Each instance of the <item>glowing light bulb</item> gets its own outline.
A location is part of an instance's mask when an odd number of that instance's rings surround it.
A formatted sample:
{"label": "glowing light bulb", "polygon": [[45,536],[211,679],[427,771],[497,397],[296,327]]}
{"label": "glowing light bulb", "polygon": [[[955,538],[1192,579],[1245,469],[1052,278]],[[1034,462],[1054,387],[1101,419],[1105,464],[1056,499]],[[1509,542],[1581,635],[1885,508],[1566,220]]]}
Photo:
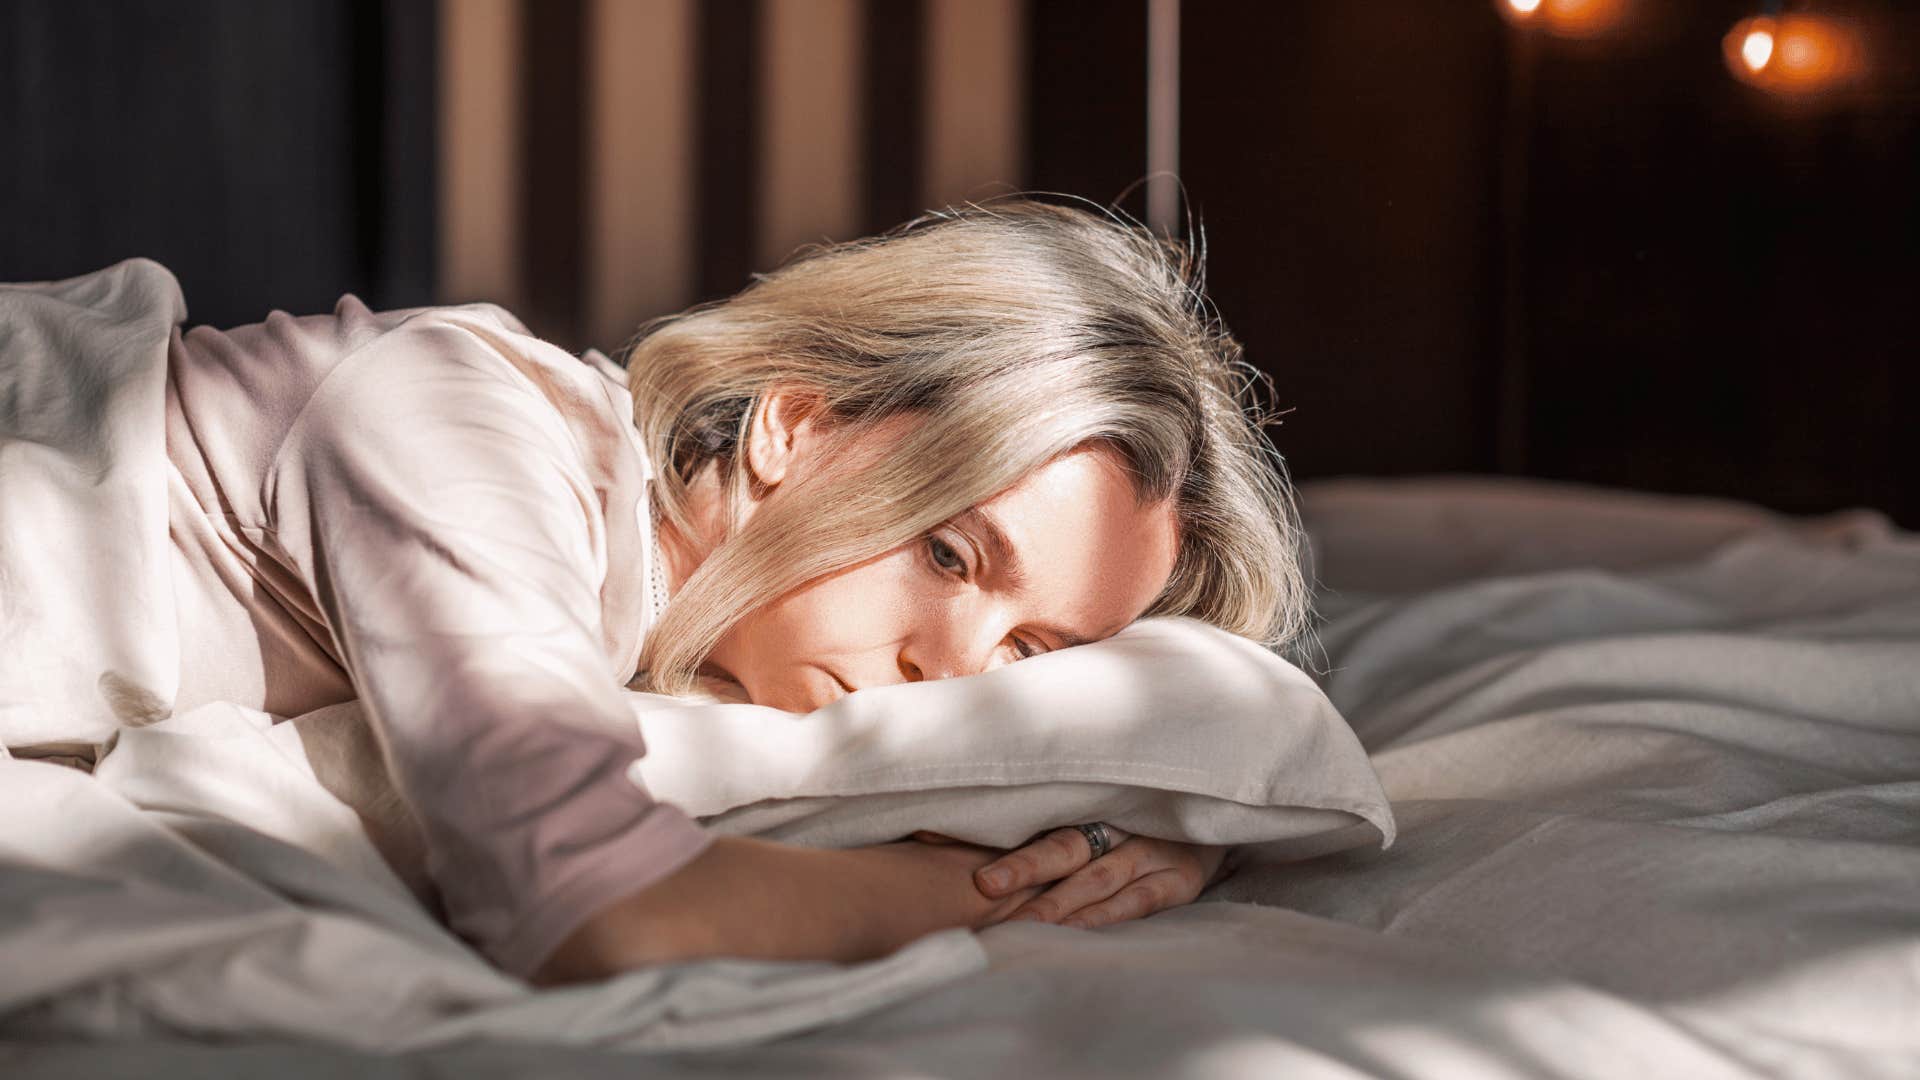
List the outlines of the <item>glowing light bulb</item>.
{"label": "glowing light bulb", "polygon": [[1740,50],[1742,60],[1750,70],[1757,73],[1766,67],[1773,55],[1775,44],[1774,36],[1770,30],[1757,27],[1749,31],[1742,42]]}
{"label": "glowing light bulb", "polygon": [[1851,20],[1805,14],[1758,16],[1740,21],[1722,41],[1727,67],[1737,79],[1770,92],[1800,95],[1815,94],[1843,88],[1865,78],[1870,62],[1861,25]]}
{"label": "glowing light bulb", "polygon": [[1536,26],[1556,36],[1586,38],[1604,35],[1623,23],[1632,9],[1643,0],[1494,0],[1495,7],[1508,22],[1520,26]]}

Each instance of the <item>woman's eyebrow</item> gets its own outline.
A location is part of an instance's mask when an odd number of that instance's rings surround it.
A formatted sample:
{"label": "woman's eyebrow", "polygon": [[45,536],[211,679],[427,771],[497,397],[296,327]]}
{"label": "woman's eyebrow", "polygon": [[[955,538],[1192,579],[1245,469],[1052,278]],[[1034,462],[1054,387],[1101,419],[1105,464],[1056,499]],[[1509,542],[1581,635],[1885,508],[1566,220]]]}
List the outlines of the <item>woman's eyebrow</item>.
{"label": "woman's eyebrow", "polygon": [[973,507],[954,517],[955,524],[972,527],[985,543],[989,557],[999,574],[1004,576],[1010,586],[1015,589],[1023,588],[1028,580],[1018,552],[1001,525],[990,513],[979,507]]}

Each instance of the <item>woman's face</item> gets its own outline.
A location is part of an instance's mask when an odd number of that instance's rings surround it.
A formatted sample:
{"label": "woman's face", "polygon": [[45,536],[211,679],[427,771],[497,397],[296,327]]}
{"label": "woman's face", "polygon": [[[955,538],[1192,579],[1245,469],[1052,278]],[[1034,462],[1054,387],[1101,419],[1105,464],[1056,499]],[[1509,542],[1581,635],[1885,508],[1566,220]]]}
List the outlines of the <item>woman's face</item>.
{"label": "woman's face", "polygon": [[[1008,489],[914,542],[803,586],[740,620],[709,655],[707,665],[742,685],[753,703],[807,712],[856,689],[977,673],[1021,658],[1107,637],[1139,617],[1169,581],[1178,547],[1172,502],[1141,506],[1120,457],[1108,448],[1086,448],[1059,457]],[[804,432],[784,445],[795,454],[774,468],[785,477],[805,467],[815,442]]]}

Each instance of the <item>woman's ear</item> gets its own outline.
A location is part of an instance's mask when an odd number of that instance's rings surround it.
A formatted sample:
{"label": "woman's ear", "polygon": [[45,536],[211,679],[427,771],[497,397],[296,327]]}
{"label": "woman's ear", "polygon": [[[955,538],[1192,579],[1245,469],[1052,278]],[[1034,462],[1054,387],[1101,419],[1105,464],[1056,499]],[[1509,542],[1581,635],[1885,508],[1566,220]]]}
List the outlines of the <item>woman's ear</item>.
{"label": "woman's ear", "polygon": [[749,427],[745,458],[754,487],[762,491],[776,487],[792,475],[798,462],[814,450],[819,434],[819,418],[822,406],[819,397],[792,386],[776,386],[763,393],[756,403]]}

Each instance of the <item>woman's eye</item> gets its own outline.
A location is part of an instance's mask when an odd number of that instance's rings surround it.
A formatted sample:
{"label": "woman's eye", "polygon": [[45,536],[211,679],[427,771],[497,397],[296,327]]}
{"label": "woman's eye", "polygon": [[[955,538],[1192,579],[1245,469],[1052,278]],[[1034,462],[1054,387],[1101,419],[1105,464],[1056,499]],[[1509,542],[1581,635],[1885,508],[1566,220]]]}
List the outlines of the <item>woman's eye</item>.
{"label": "woman's eye", "polygon": [[1042,650],[1022,638],[1012,638],[1018,659],[1026,659],[1038,654]]}
{"label": "woman's eye", "polygon": [[964,577],[967,569],[965,561],[952,546],[935,536],[928,536],[929,554],[937,566],[944,571]]}

